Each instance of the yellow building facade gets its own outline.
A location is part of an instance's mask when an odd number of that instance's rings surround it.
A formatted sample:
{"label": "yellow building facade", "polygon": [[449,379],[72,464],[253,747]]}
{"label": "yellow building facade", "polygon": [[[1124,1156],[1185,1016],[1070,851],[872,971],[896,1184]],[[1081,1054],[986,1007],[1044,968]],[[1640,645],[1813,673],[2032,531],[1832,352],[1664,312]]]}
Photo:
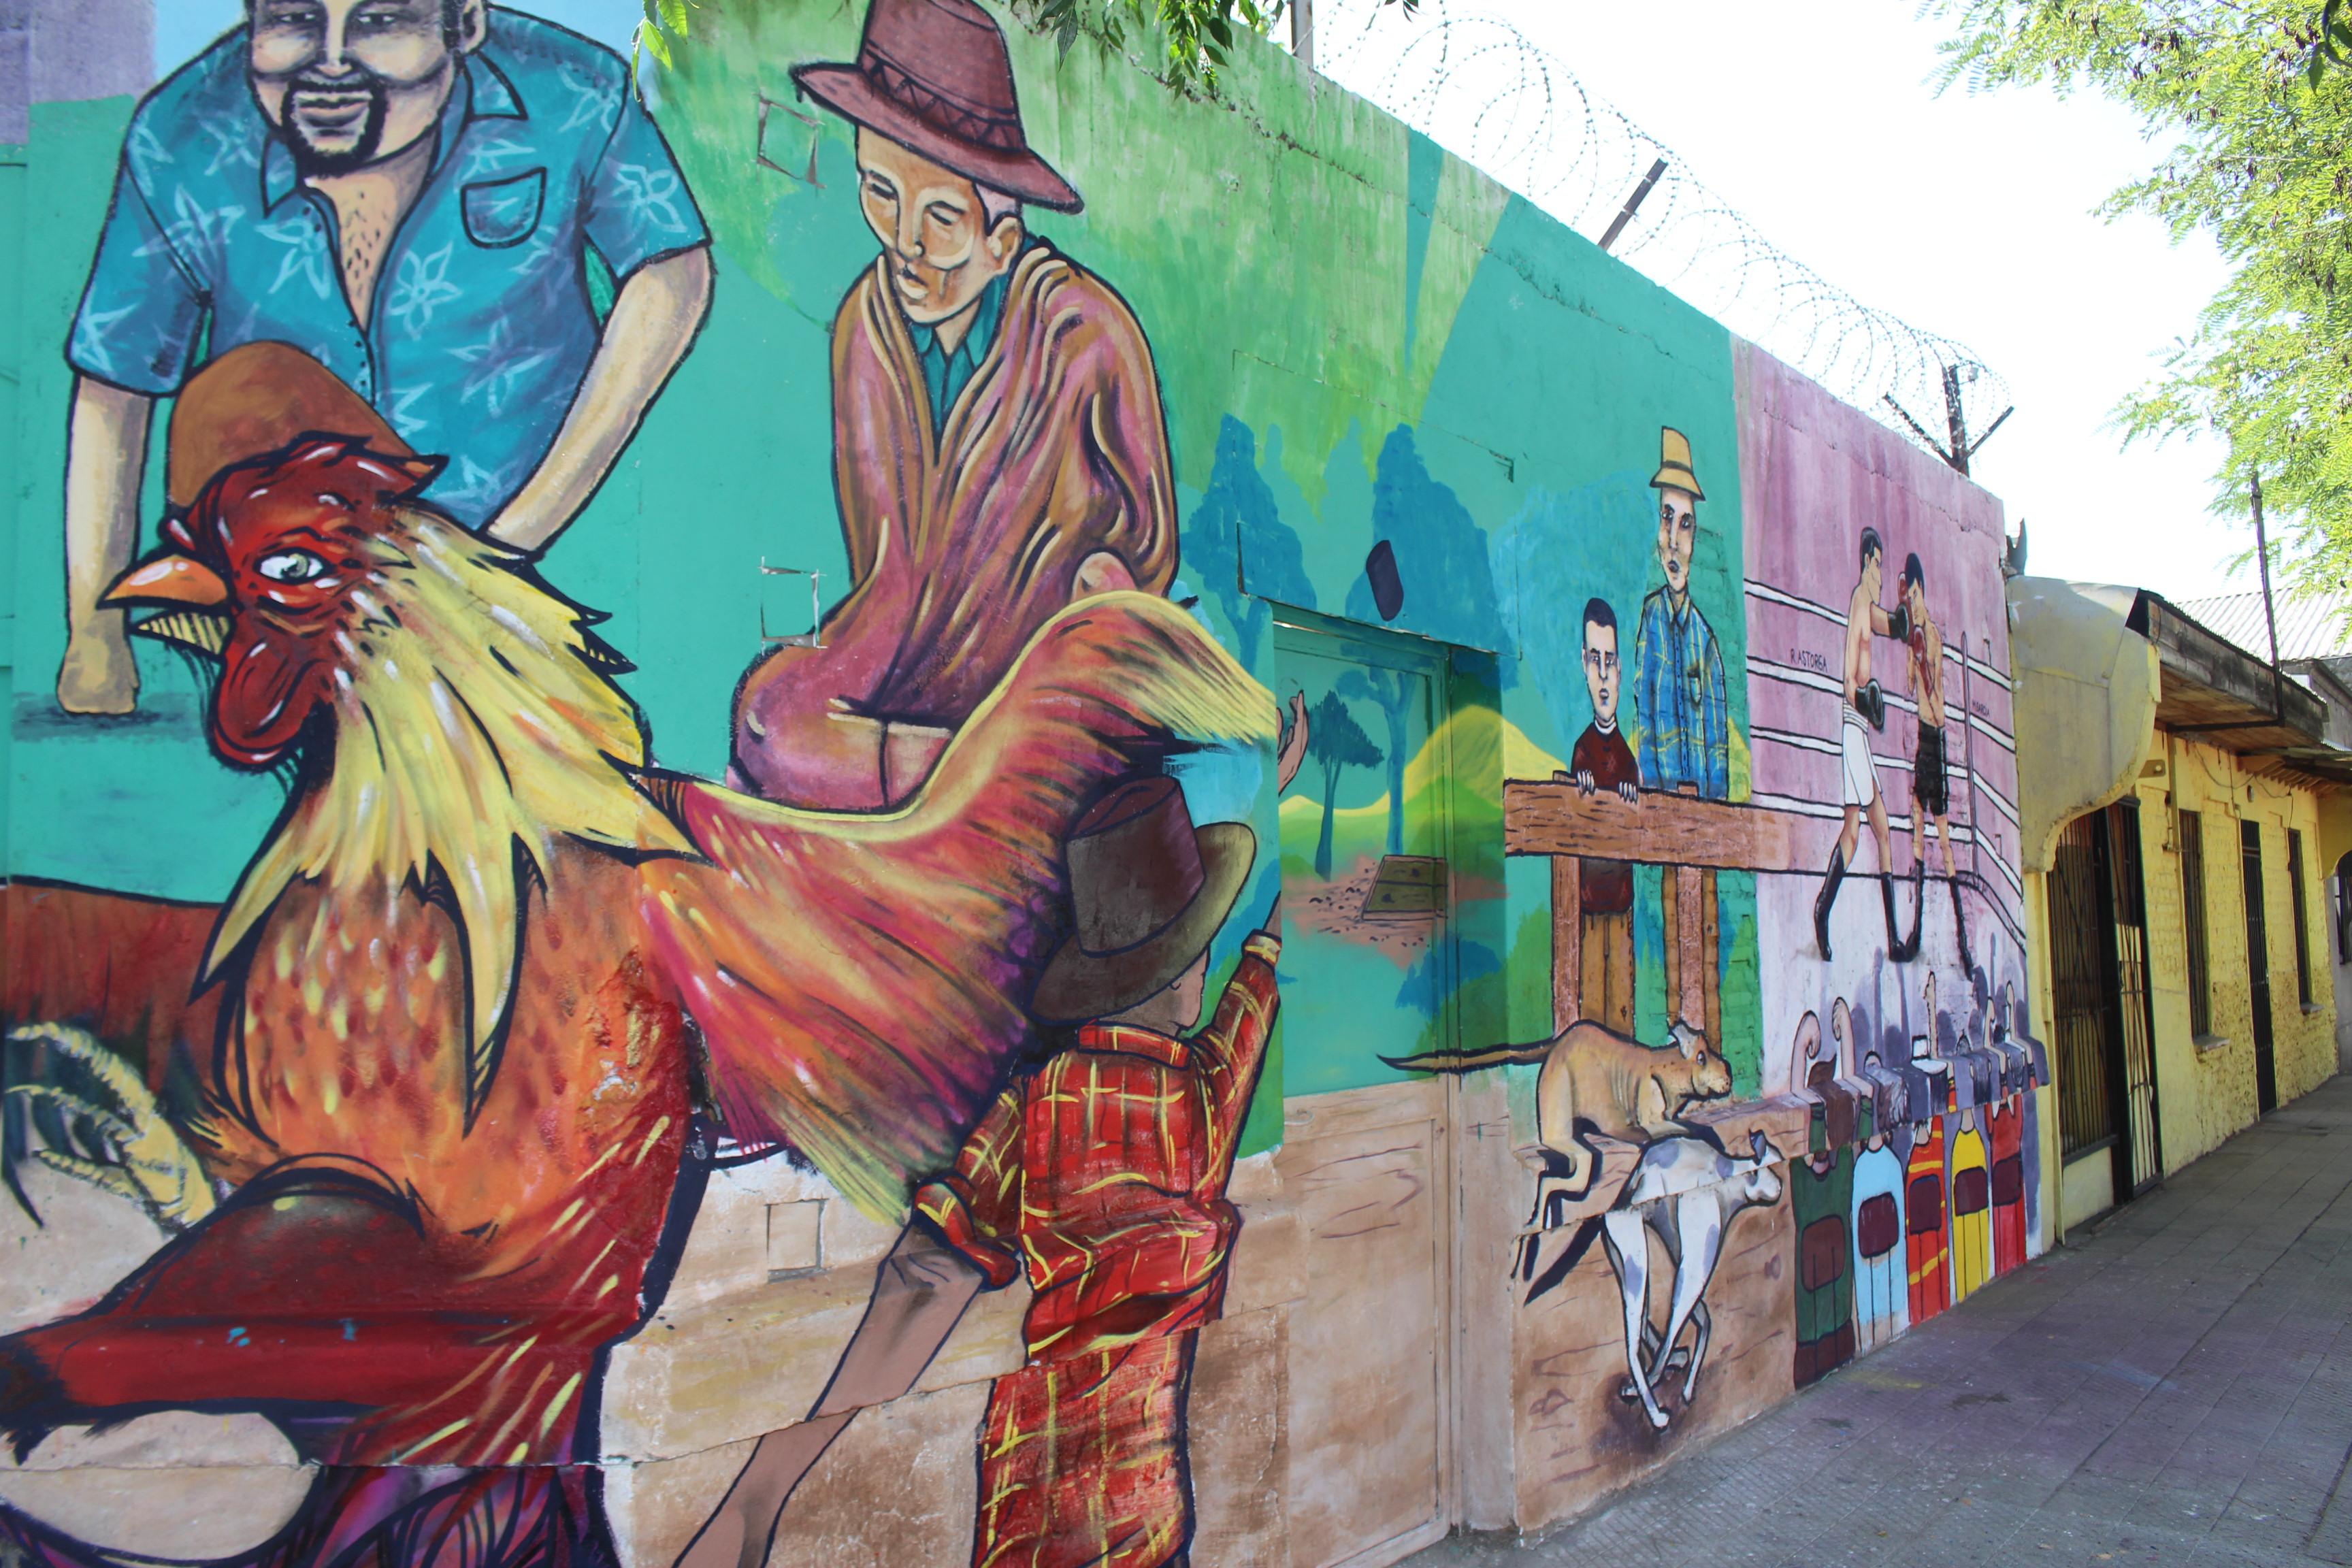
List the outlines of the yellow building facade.
{"label": "yellow building facade", "polygon": [[2158,595],[2137,590],[2022,577],[2009,584],[2021,735],[2021,813],[2037,1033],[2050,1043],[2062,1157],[2044,1173],[2047,1200],[2069,1228],[2147,1189],[2273,1109],[2315,1088],[2337,1069],[2338,902],[2329,875],[2352,847],[2352,785],[2346,694],[2321,668],[2285,673],[2212,633]]}

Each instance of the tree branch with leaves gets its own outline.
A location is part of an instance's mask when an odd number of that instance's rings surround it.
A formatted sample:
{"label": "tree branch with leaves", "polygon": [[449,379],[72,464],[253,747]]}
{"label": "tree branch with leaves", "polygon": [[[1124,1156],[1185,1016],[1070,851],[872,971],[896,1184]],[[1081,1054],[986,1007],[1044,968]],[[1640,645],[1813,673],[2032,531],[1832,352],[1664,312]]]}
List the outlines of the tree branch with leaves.
{"label": "tree branch with leaves", "polygon": [[2108,216],[2143,213],[2163,221],[2176,239],[2207,233],[2233,268],[2231,277],[2165,355],[2161,374],[2116,411],[2126,441],[2210,430],[2226,444],[2210,510],[2234,519],[2245,517],[2250,481],[2259,471],[2266,503],[2284,522],[2288,576],[2299,587],[2336,589],[2352,577],[2352,71],[2335,68],[2352,58],[2351,0],[1939,0],[1934,10],[1956,25],[1945,47],[1946,79],[1974,90],[2041,83],[2063,95],[2087,87],[2128,108],[2164,153],[2147,176],[2115,192],[2101,208]]}
{"label": "tree branch with leaves", "polygon": [[670,35],[682,43],[689,35],[689,0],[643,0],[643,16],[631,32],[631,79],[634,85],[639,79],[643,58],[648,55],[658,60],[666,69],[673,67]]}
{"label": "tree branch with leaves", "polygon": [[[1126,52],[1131,37],[1157,30],[1165,43],[1163,64],[1167,85],[1180,90],[1213,93],[1242,34],[1269,35],[1286,10],[1286,0],[1014,0],[1014,11],[1034,28],[1055,36],[1065,57],[1080,37],[1089,37],[1108,53]],[[1401,5],[1408,16],[1416,12],[1420,0],[1380,0],[1382,5]]]}

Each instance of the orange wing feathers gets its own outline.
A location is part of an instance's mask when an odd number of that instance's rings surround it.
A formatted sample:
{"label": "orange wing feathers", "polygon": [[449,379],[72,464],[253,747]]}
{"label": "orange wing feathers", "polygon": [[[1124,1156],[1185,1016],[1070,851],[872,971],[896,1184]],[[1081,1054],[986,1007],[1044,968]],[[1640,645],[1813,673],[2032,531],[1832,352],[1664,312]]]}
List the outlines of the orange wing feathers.
{"label": "orange wing feathers", "polygon": [[872,816],[822,814],[779,806],[697,781],[656,780],[705,859],[649,861],[641,869],[643,908],[654,952],[681,993],[709,1047],[714,1089],[732,1137],[748,1143],[788,1142],[868,1214],[893,1217],[904,1208],[908,1177],[943,1167],[1030,1036],[1024,1005],[1057,927],[1062,889],[1061,837],[1078,808],[1141,754],[1174,742],[1266,742],[1276,734],[1273,700],[1181,609],[1162,599],[1130,592],[1086,600],[1049,620],[950,747],[926,787],[901,810]]}

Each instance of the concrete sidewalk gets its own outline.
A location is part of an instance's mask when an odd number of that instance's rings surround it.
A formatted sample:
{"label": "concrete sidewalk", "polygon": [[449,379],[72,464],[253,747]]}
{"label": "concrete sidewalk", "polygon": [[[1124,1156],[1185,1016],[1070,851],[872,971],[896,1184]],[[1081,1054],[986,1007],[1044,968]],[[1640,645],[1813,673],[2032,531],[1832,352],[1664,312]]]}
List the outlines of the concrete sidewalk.
{"label": "concrete sidewalk", "polygon": [[2143,1199],[1897,1342],[1677,1463],[1588,1518],[1538,1538],[1459,1537],[1407,1560],[1420,1568],[1503,1563],[1743,1565],[1910,1564],[2352,1564],[2352,1075],[2274,1112]]}

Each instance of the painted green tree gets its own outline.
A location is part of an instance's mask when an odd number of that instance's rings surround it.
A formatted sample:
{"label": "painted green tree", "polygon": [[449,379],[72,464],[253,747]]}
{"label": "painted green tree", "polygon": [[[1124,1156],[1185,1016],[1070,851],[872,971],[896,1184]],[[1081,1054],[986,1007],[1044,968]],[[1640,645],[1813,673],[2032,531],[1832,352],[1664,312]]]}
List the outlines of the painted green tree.
{"label": "painted green tree", "polygon": [[1353,717],[1346,701],[1337,690],[1328,691],[1313,710],[1309,722],[1308,757],[1321,767],[1323,777],[1323,813],[1314,865],[1317,877],[1328,879],[1332,869],[1337,788],[1343,770],[1349,766],[1376,767],[1382,762],[1382,752]]}
{"label": "painted green tree", "polygon": [[1947,79],[1978,90],[2039,81],[2063,94],[2087,85],[2130,109],[2163,153],[2147,176],[2112,194],[2105,212],[2157,216],[2179,237],[2200,230],[2213,237],[2234,273],[2169,353],[2159,376],[2116,411],[2127,440],[2209,428],[2227,444],[2211,510],[2243,518],[2255,477],[2270,510],[2282,518],[2290,575],[2305,587],[2336,587],[2352,573],[2352,71],[2338,67],[2352,39],[2342,0],[1938,0],[1935,12],[1955,26],[1946,45]]}

